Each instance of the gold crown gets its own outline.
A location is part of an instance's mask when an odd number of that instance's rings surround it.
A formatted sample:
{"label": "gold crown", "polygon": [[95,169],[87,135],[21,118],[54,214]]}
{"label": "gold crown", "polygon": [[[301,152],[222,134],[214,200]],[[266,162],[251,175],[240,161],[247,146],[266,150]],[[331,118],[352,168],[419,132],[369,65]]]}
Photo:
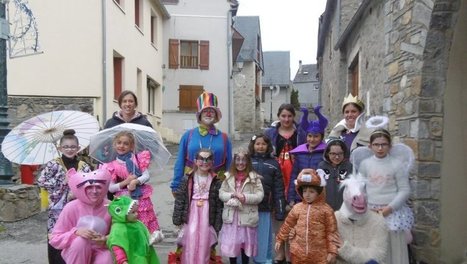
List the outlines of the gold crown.
{"label": "gold crown", "polygon": [[365,105],[364,105],[363,101],[361,101],[357,96],[353,96],[350,92],[346,98],[345,96],[343,103],[342,102],[342,107],[350,103],[352,103],[357,105],[362,108],[360,109],[363,111],[365,109]]}

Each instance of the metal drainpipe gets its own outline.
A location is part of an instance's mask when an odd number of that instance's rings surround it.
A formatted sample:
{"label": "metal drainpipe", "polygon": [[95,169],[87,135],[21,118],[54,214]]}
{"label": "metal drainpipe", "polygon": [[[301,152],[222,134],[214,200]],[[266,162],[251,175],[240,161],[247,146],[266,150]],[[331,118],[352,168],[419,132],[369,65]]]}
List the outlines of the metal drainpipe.
{"label": "metal drainpipe", "polygon": [[227,80],[228,94],[228,134],[232,136],[234,131],[231,129],[233,129],[232,122],[233,122],[232,117],[232,106],[233,94],[231,84],[231,55],[232,57],[231,50],[232,41],[231,36],[231,10],[230,8],[227,12],[227,43],[228,65],[228,76]]}
{"label": "metal drainpipe", "polygon": [[108,0],[102,0],[102,54],[102,65],[103,69],[102,72],[103,76],[102,91],[102,104],[103,110],[102,112],[104,125],[107,118],[107,90],[106,92],[107,86],[107,77],[106,75],[107,71],[106,66],[107,66],[106,45],[106,1]]}

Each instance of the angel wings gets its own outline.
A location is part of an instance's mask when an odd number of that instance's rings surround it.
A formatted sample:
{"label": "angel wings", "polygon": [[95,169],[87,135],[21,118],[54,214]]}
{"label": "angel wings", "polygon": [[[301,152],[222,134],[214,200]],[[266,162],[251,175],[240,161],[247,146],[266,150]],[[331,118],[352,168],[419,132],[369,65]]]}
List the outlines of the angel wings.
{"label": "angel wings", "polygon": [[[389,152],[389,155],[398,160],[399,160],[402,165],[401,168],[404,172],[405,175],[408,175],[411,168],[412,168],[415,158],[412,149],[405,144],[401,143],[397,143],[392,146]],[[351,152],[350,160],[353,165],[353,174],[358,174],[360,166],[362,161],[373,156],[373,153],[370,148],[366,147],[358,147]]]}

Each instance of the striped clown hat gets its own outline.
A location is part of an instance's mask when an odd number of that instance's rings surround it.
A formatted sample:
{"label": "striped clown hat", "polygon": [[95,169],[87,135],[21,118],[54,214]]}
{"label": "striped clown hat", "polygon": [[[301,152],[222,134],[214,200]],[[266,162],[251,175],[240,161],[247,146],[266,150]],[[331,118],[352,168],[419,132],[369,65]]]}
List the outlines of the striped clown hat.
{"label": "striped clown hat", "polygon": [[201,112],[205,109],[210,108],[216,111],[216,116],[215,123],[217,123],[222,117],[221,111],[218,107],[218,101],[217,96],[212,93],[208,92],[204,92],[198,97],[197,101],[197,105],[198,111],[196,114],[198,123],[202,122],[201,121]]}

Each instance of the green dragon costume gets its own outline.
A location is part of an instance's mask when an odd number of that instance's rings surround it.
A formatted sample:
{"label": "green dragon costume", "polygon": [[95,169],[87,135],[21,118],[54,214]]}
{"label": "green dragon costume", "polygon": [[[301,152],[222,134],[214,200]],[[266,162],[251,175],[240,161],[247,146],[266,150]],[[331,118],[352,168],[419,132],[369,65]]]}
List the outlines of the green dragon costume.
{"label": "green dragon costume", "polygon": [[158,257],[152,245],[149,244],[150,235],[146,226],[134,217],[135,221],[127,218],[128,214],[134,206],[136,206],[137,201],[133,200],[127,196],[122,196],[117,198],[116,198],[109,204],[108,211],[112,218],[112,223],[110,233],[107,241],[107,245],[113,255],[114,264],[117,263],[115,254],[111,247],[116,246],[121,248],[125,251],[127,258],[129,264],[159,264],[160,262]]}

